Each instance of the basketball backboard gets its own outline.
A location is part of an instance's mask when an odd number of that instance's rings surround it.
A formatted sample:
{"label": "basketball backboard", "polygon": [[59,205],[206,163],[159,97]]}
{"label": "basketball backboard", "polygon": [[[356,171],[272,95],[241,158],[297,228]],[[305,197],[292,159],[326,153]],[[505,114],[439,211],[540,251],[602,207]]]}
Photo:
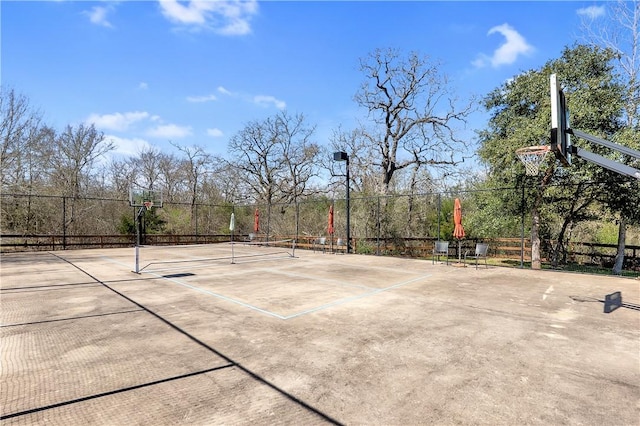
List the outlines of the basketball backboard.
{"label": "basketball backboard", "polygon": [[136,185],[132,185],[130,188],[129,200],[132,207],[147,207],[147,203],[151,202],[153,204],[151,206],[155,208],[162,208],[163,201],[162,196],[162,192],[158,190],[153,190],[140,187]]}
{"label": "basketball backboard", "polygon": [[569,127],[569,112],[566,103],[565,97],[562,89],[558,86],[556,74],[551,74],[550,79],[551,113],[551,149],[555,154],[557,159],[561,161],[564,166],[571,166],[571,143],[570,134],[566,132]]}

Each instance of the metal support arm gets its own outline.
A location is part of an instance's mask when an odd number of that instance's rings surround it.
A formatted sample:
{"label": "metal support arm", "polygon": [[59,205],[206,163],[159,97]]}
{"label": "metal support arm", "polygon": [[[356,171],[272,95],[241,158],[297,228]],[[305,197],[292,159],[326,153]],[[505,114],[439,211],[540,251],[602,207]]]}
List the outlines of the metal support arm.
{"label": "metal support arm", "polygon": [[573,150],[575,155],[586,160],[609,170],[640,180],[640,170],[634,168],[617,162],[578,147],[573,146]]}
{"label": "metal support arm", "polygon": [[[573,145],[571,147],[571,153],[577,156],[602,167],[626,176],[632,177],[640,180],[640,170],[615,161],[591,152]],[[576,129],[567,129],[567,133],[571,134],[584,139],[588,141],[611,149],[619,152],[625,155],[631,156],[640,159],[640,151],[636,150],[602,139]]]}
{"label": "metal support arm", "polygon": [[587,140],[590,142],[612,149],[626,155],[636,157],[634,158],[640,159],[640,151],[605,140],[575,129],[568,129],[567,132],[576,136]]}

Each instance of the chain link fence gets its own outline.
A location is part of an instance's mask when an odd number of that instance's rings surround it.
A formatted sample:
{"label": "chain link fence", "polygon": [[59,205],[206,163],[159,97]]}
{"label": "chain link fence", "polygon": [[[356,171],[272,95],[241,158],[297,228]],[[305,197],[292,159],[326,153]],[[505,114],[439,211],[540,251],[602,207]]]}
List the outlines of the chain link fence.
{"label": "chain link fence", "polygon": [[[512,259],[516,265],[530,260],[530,218],[523,213],[524,192],[520,201],[515,197],[513,209],[500,215],[492,205],[486,191],[449,191],[416,195],[356,197],[350,199],[350,224],[351,248],[354,253],[430,257],[435,240],[451,241],[452,256],[461,256],[467,250],[473,250],[477,242],[489,242],[491,256]],[[319,198],[286,204],[214,204],[164,203],[163,207],[144,212],[141,219],[143,243],[196,243],[256,238],[261,240],[295,239],[301,247],[310,247],[316,239],[324,237],[331,246],[339,239],[345,241],[347,220],[346,199]],[[1,214],[2,251],[29,249],[49,250],[75,248],[82,246],[133,246],[136,241],[136,208],[130,207],[128,200],[101,198],[77,198],[60,196],[13,194],[0,194]],[[615,245],[600,244],[597,240],[568,243],[571,261],[609,263],[615,255]],[[455,198],[461,199],[465,237],[460,242],[453,238],[453,207]],[[631,268],[638,263],[640,248],[629,244],[625,253]],[[330,206],[334,209],[334,233],[330,235],[328,218]],[[236,221],[233,233],[229,228],[232,212]],[[518,194],[517,188],[493,189]],[[545,247],[551,246],[550,242],[543,245],[543,257],[547,256]]]}

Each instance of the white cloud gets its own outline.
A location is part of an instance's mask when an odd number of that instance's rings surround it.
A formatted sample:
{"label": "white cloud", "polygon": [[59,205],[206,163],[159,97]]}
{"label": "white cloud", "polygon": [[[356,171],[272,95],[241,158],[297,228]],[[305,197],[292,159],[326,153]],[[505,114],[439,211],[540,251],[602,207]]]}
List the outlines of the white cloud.
{"label": "white cloud", "polygon": [[479,54],[477,58],[478,59],[476,59],[472,61],[472,65],[477,68],[481,68],[485,66],[490,60],[490,59],[487,55],[483,54]]}
{"label": "white cloud", "polygon": [[258,5],[257,0],[227,0],[203,1],[191,0],[183,3],[177,0],[159,0],[160,7],[163,15],[169,20],[179,25],[194,28],[206,28],[223,35],[244,35],[252,32],[249,22],[252,16],[258,13]]}
{"label": "white cloud", "polygon": [[519,56],[529,54],[534,50],[533,46],[529,45],[523,36],[518,33],[515,29],[508,24],[503,24],[493,27],[488,31],[488,35],[498,33],[504,36],[506,40],[494,52],[492,56],[488,56],[484,54],[480,54],[477,59],[471,63],[476,67],[483,67],[490,63],[492,67],[496,68],[502,65],[508,65],[513,63],[517,60]]}
{"label": "white cloud", "polygon": [[269,105],[273,105],[277,108],[281,110],[286,108],[286,102],[279,100],[272,96],[258,95],[253,97],[253,102],[256,104],[264,107],[268,107]]}
{"label": "white cloud", "polygon": [[105,135],[105,139],[114,143],[115,149],[111,154],[118,154],[126,156],[136,156],[140,151],[151,149],[151,144],[147,141],[143,139],[137,138],[122,138],[117,136],[111,135]]}
{"label": "white cloud", "polygon": [[216,128],[209,128],[211,129],[207,129],[207,135],[211,136],[212,137],[221,137],[224,135],[222,131],[220,129]]}
{"label": "white cloud", "polygon": [[186,137],[191,135],[192,133],[191,127],[187,126],[180,126],[173,124],[167,124],[163,125],[159,125],[156,127],[148,130],[146,134],[151,137],[162,138],[166,138],[168,139],[175,138],[177,139]]}
{"label": "white cloud", "polygon": [[113,10],[112,7],[106,6],[95,6],[89,11],[84,11],[83,13],[88,16],[91,23],[105,27],[112,28],[112,24],[108,21],[107,16],[108,13]]}
{"label": "white cloud", "polygon": [[148,84],[145,82],[140,82],[138,86],[138,89],[143,90],[147,90],[148,88]]}
{"label": "white cloud", "polygon": [[286,108],[286,102],[278,99],[276,97],[268,95],[253,95],[241,92],[232,92],[221,86],[220,85],[217,89],[218,92],[224,95],[242,100],[242,101],[252,103],[259,106],[264,107],[274,106],[279,109],[282,110]]}
{"label": "white cloud", "polygon": [[583,8],[577,9],[576,13],[581,16],[583,16],[591,19],[595,19],[605,15],[605,6],[603,5],[601,6],[591,6]]}
{"label": "white cloud", "polygon": [[191,96],[187,97],[187,101],[189,102],[196,103],[200,103],[218,100],[216,96],[212,94],[209,95],[201,96]]}
{"label": "white cloud", "polygon": [[134,112],[118,113],[99,115],[94,113],[87,118],[86,123],[90,124],[93,123],[97,129],[116,131],[125,131],[134,123],[145,119],[149,117],[149,113],[141,111],[136,111]]}
{"label": "white cloud", "polygon": [[231,92],[225,88],[221,86],[220,86],[217,88],[218,92],[219,92],[225,95],[232,96],[234,96],[234,93]]}

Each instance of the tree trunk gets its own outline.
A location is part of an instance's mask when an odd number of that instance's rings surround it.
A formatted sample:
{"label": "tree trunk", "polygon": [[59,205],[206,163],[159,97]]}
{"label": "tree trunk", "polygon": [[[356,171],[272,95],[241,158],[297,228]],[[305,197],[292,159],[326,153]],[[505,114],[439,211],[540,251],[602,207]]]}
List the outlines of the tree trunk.
{"label": "tree trunk", "polygon": [[410,184],[410,190],[408,198],[408,212],[407,225],[405,231],[405,235],[409,236],[414,234],[413,224],[414,222],[414,199],[416,192],[417,181],[417,177],[419,169],[419,166],[416,164],[412,169]]}
{"label": "tree trunk", "polygon": [[617,252],[613,269],[612,270],[613,274],[621,275],[623,266],[626,235],[626,222],[625,218],[621,216],[619,224],[618,243]]}
{"label": "tree trunk", "polygon": [[531,246],[531,268],[535,270],[541,269],[540,243],[539,232],[540,220],[539,207],[542,202],[543,194],[544,189],[549,182],[554,173],[555,167],[553,166],[548,167],[543,178],[542,178],[538,192],[536,196],[532,210]]}
{"label": "tree trunk", "polygon": [[566,256],[565,235],[567,230],[572,224],[572,218],[568,216],[564,221],[558,236],[557,242],[553,250],[552,257],[552,268],[558,268],[560,261],[560,256],[562,256],[564,261],[566,261]]}
{"label": "tree trunk", "polygon": [[540,244],[539,231],[540,218],[537,206],[536,205],[532,211],[531,243],[531,268],[535,270],[541,270]]}

